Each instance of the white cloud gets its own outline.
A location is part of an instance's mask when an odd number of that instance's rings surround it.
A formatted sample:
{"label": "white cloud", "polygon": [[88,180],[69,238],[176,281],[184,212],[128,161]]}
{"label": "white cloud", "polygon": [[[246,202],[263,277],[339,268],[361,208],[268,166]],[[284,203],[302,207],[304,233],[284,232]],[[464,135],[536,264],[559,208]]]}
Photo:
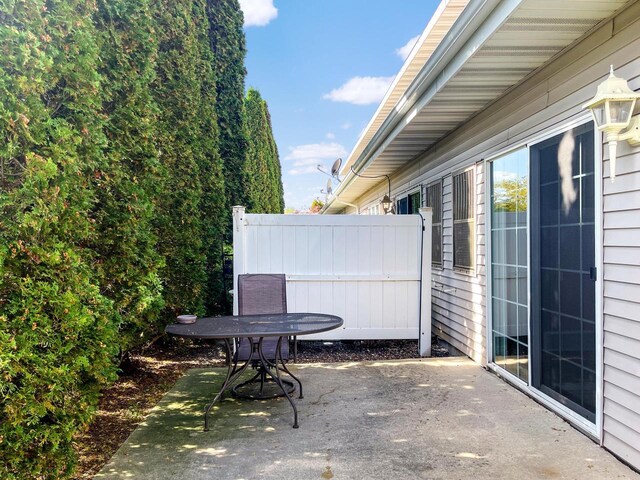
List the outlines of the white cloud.
{"label": "white cloud", "polygon": [[319,160],[316,158],[311,158],[307,159],[303,159],[294,161],[293,164],[294,167],[300,167],[314,165],[318,165]]}
{"label": "white cloud", "polygon": [[278,9],[273,4],[273,0],[239,0],[240,5],[244,15],[244,27],[253,26],[264,26],[277,17],[278,13]]}
{"label": "white cloud", "polygon": [[332,132],[327,132],[329,133],[325,133],[327,134],[325,135],[327,139],[332,140],[336,138],[334,133]]}
{"label": "white cloud", "polygon": [[403,60],[407,59],[411,51],[420,37],[420,35],[416,35],[416,36],[409,39],[407,43],[403,46],[395,50],[395,53]]}
{"label": "white cloud", "polygon": [[351,128],[352,126],[353,125],[349,122],[346,122],[341,125],[342,130],[343,129],[346,130]]}
{"label": "white cloud", "polygon": [[285,158],[285,160],[293,161],[292,168],[287,172],[291,175],[300,175],[318,173],[317,166],[319,165],[326,170],[329,168],[327,164],[331,164],[337,157],[345,157],[347,153],[346,149],[340,144],[335,142],[323,143],[306,144],[293,147],[289,147],[289,153]]}
{"label": "white cloud", "polygon": [[314,165],[310,165],[308,166],[307,166],[291,169],[287,172],[291,175],[297,175],[310,174],[317,173],[318,171],[316,166]]}
{"label": "white cloud", "polygon": [[344,102],[359,105],[366,105],[380,102],[383,98],[394,77],[353,77],[340,87],[331,91],[330,93],[323,95],[323,98],[336,102]]}
{"label": "white cloud", "polygon": [[285,158],[285,160],[303,161],[303,160],[316,161],[316,163],[321,163],[321,160],[331,159],[346,156],[347,152],[344,146],[335,142],[323,143],[307,144],[291,147],[289,147],[290,152]]}

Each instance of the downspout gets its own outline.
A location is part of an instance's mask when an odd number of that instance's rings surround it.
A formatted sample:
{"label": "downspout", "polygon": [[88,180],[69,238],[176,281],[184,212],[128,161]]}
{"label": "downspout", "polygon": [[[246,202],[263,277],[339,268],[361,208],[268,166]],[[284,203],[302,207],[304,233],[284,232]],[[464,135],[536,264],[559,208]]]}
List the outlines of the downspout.
{"label": "downspout", "polygon": [[424,261],[424,242],[425,222],[424,217],[420,214],[421,225],[420,258],[420,266],[419,289],[420,294],[419,298],[418,321],[419,322],[418,329],[418,356],[422,357],[421,341],[422,331],[422,323],[423,297],[422,293],[423,283],[423,270],[422,266]]}

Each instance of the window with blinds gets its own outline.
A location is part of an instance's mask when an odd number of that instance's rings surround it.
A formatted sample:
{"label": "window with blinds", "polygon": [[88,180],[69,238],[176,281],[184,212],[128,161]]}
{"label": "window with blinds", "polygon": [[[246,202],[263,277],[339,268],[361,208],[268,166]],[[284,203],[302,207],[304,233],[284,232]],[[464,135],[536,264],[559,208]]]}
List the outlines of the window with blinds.
{"label": "window with blinds", "polygon": [[459,269],[467,271],[472,271],[475,267],[475,233],[474,196],[475,170],[472,168],[452,176],[453,189],[453,261],[453,265],[455,269]]}
{"label": "window with blinds", "polygon": [[442,182],[441,180],[426,187],[425,198],[426,206],[432,208],[432,264],[435,266],[442,267],[443,263],[442,250]]}

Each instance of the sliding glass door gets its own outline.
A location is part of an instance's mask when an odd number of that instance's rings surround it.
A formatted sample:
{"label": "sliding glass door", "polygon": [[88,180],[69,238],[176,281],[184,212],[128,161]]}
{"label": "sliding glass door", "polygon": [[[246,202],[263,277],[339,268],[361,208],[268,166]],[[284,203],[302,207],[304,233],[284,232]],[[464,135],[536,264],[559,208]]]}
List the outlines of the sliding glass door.
{"label": "sliding glass door", "polygon": [[492,321],[493,362],[524,381],[528,381],[529,338],[528,325],[528,285],[527,214],[529,165],[527,149],[522,149],[495,160],[490,164],[491,186],[491,300]]}
{"label": "sliding glass door", "polygon": [[595,315],[595,284],[597,273],[595,264],[594,181],[594,131],[591,123],[556,136],[531,148],[532,203],[531,207],[532,289],[532,328],[534,356],[532,385],[588,420],[594,423],[596,406]]}
{"label": "sliding glass door", "polygon": [[596,336],[595,291],[597,275],[595,260],[594,125],[589,123],[499,158],[489,163],[491,228],[491,335],[493,363],[590,422],[595,422],[596,402]]}

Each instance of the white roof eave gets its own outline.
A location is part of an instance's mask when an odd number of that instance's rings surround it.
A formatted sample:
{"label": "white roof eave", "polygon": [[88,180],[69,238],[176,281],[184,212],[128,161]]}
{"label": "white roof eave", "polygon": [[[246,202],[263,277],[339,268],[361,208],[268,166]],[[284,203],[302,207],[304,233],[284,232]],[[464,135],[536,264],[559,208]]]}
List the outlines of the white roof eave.
{"label": "white roof eave", "polygon": [[[396,136],[432,98],[489,37],[508,19],[510,15],[524,0],[471,0],[414,80],[391,113],[385,120],[363,151],[353,163],[353,169],[359,173],[365,170]],[[337,199],[350,185],[358,177],[348,170],[346,176],[323,208],[321,213],[326,213],[330,209],[335,211],[341,208],[338,204],[333,208],[334,201],[344,204]]]}
{"label": "white roof eave", "polygon": [[[436,24],[441,27],[440,36],[432,35],[431,53],[423,51],[419,58],[414,53],[410,73],[415,77],[403,79],[391,96],[387,95],[384,109],[379,108],[377,113],[382,113],[367,128],[346,162],[347,175],[320,213],[338,213],[346,202],[357,203],[357,199],[384,180],[374,180],[357,177],[349,168],[366,175],[391,175],[411,161],[424,155],[426,151],[551,61],[630,3],[625,0],[598,2],[583,0],[564,0],[560,2],[545,0],[470,0],[457,16],[451,25],[451,9],[448,19]],[[422,34],[423,41],[429,36]]]}

